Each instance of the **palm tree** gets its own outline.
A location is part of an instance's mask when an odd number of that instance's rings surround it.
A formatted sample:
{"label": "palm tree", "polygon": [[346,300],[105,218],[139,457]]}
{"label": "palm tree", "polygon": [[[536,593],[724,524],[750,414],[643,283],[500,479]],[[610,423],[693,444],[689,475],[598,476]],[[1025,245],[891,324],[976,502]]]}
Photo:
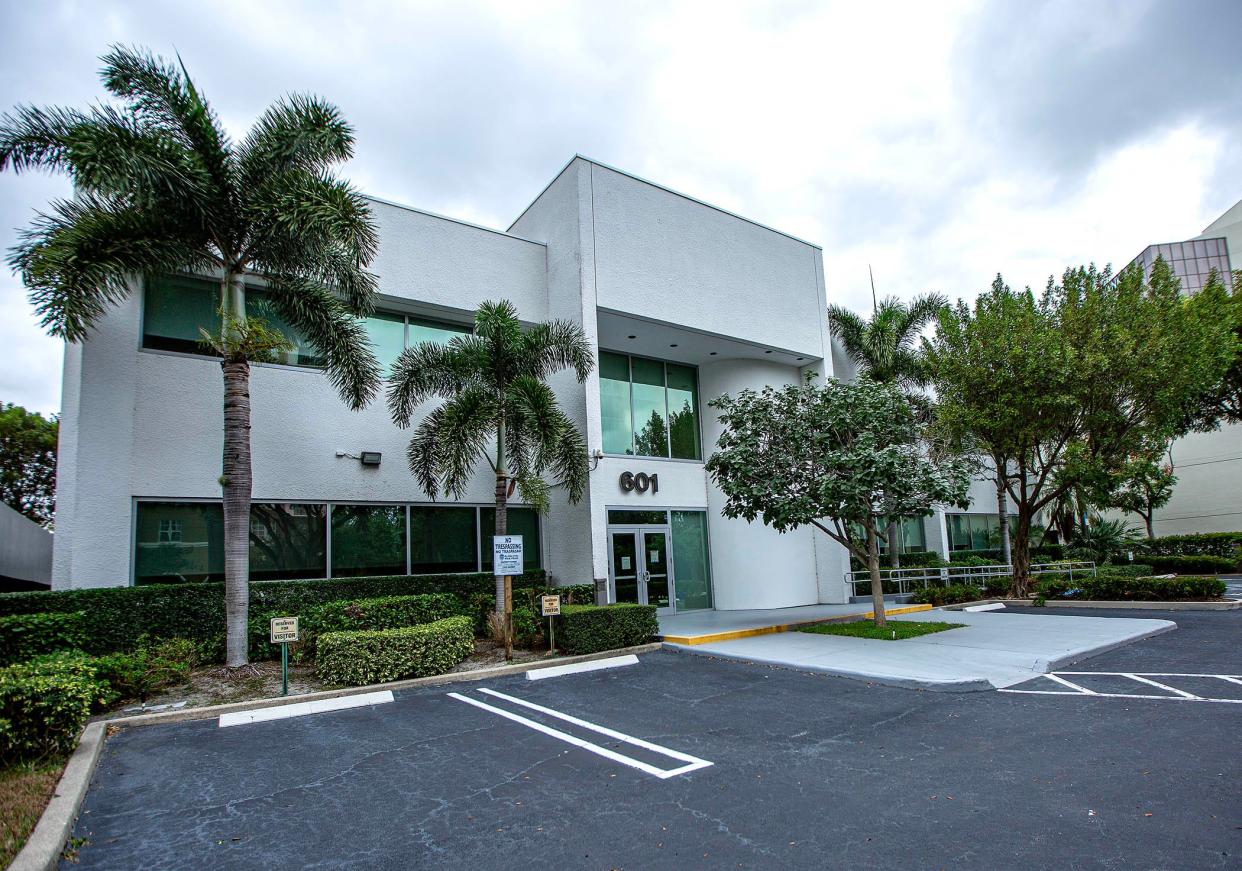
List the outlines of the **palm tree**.
{"label": "palm tree", "polygon": [[[543,379],[554,373],[570,367],[581,384],[595,367],[591,347],[579,325],[558,319],[523,329],[512,302],[484,302],[476,312],[474,334],[454,337],[446,344],[428,342],[406,349],[393,365],[387,398],[393,419],[401,428],[409,427],[415,408],[435,396],[446,400],[425,417],[415,431],[408,449],[409,466],[419,484],[433,500],[443,491],[461,499],[481,458],[487,461],[495,475],[495,535],[507,534],[507,502],[515,485],[523,499],[540,511],[548,505],[549,486],[542,476],[547,472],[566,488],[571,503],[581,500],[588,477],[588,458],[584,439]],[[505,617],[507,656],[511,657],[512,629],[510,578],[497,578],[495,611]]]}
{"label": "palm tree", "polygon": [[[875,306],[871,319],[867,320],[850,310],[839,305],[829,305],[828,319],[830,331],[859,371],[877,382],[895,385],[905,393],[917,410],[926,404],[919,389],[926,385],[927,380],[917,343],[921,332],[949,303],[946,297],[936,292],[917,297],[906,305],[894,297],[885,298]],[[898,518],[890,518],[886,534],[889,548],[890,564],[895,568],[900,566],[898,542]]]}
{"label": "palm tree", "polygon": [[68,174],[76,187],[73,199],[57,201],[26,230],[10,256],[47,331],[72,343],[86,340],[97,321],[134,291],[139,279],[173,271],[217,276],[221,295],[220,331],[206,338],[222,358],[224,405],[223,494],[228,667],[247,664],[248,546],[251,488],[249,369],[251,361],[264,361],[287,343],[278,331],[245,314],[244,288],[248,279],[261,279],[271,308],[321,354],[329,379],[351,408],[362,408],[379,388],[379,369],[359,319],[372,309],[375,278],[365,270],[377,247],[377,237],[366,202],[349,184],[331,175],[331,167],[353,155],[353,131],[335,107],[313,96],[290,96],[270,106],[243,140],[233,143],[184,68],[140,50],[114,46],[102,60],[102,84],[121,104],[101,104],[86,110],[22,107],[0,118],[0,170],[42,169]]}

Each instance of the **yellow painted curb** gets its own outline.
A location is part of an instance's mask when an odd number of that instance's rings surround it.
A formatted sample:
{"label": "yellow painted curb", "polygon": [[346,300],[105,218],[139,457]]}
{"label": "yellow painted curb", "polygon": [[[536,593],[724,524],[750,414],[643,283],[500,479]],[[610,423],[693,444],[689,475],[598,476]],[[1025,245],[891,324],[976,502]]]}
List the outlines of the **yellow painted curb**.
{"label": "yellow painted curb", "polygon": [[[843,615],[836,617],[760,627],[702,635],[689,636],[681,635],[661,635],[663,642],[691,646],[789,631],[799,626],[858,619],[874,619],[874,610],[862,613]],[[886,615],[894,615],[932,610],[933,606],[928,603],[897,608],[886,609]]]}

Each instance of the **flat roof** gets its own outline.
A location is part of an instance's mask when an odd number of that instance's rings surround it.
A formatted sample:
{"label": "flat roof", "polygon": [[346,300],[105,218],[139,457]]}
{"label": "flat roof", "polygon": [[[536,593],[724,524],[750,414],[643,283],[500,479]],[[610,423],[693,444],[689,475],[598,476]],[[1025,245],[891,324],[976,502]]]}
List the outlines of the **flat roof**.
{"label": "flat roof", "polygon": [[366,199],[385,205],[480,230],[516,240],[546,247],[546,242],[531,239],[515,234],[456,218],[448,216],[385,199],[368,193],[362,193]]}

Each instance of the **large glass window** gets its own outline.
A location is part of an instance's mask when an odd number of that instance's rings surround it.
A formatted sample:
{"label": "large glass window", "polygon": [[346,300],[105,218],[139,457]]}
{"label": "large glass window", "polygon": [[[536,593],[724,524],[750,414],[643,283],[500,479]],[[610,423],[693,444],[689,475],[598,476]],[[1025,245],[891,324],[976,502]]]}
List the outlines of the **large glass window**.
{"label": "large glass window", "polygon": [[460,507],[410,506],[411,570],[414,574],[465,572],[475,572],[478,566],[476,512],[473,507]]}
{"label": "large glass window", "polygon": [[946,514],[946,521],[950,550],[986,550],[1000,548],[1000,536],[999,515],[987,514]]}
{"label": "large glass window", "polygon": [[[523,561],[525,569],[533,569],[541,567],[541,556],[538,513],[531,508],[510,506],[506,508],[507,534],[523,536]],[[493,566],[492,547],[492,539],[495,529],[495,509],[489,507],[480,509],[480,526],[482,571],[490,572]]]}
{"label": "large glass window", "polygon": [[218,332],[220,323],[220,286],[218,282],[196,278],[169,275],[151,279],[146,282],[143,297],[143,329],[142,346],[146,348],[194,353],[212,353],[203,345],[201,328],[211,333]]}
{"label": "large glass window", "polygon": [[612,454],[633,454],[633,437],[631,420],[629,358],[623,355],[602,351],[599,356],[599,365],[603,439],[603,451]]}
{"label": "large glass window", "polygon": [[405,345],[405,320],[403,316],[384,313],[377,313],[365,319],[364,324],[372,350],[380,365],[382,373],[386,377],[398,356],[403,352]]}
{"label": "large glass window", "polygon": [[697,372],[693,367],[607,352],[600,352],[601,417],[605,453],[698,460],[702,455],[698,415]]}
{"label": "large glass window", "polygon": [[283,579],[312,579],[326,577],[326,508],[324,504],[278,504],[255,504],[251,505],[249,561],[251,581]]}
{"label": "large glass window", "polygon": [[288,365],[316,367],[322,367],[324,362],[302,335],[279,314],[269,294],[259,289],[247,288],[245,295],[245,303],[247,318],[260,318],[271,328],[281,333],[292,346],[291,350],[276,353],[276,362]]}
{"label": "large glass window", "polygon": [[218,503],[172,503],[140,502],[137,506],[134,572],[136,583],[177,583],[191,581],[223,580],[224,568],[224,542],[222,506]]}
{"label": "large glass window", "polygon": [[707,532],[707,514],[701,511],[671,511],[671,531],[676,597],[676,606],[679,611],[686,610],[708,609],[712,607],[712,594]]}
{"label": "large glass window", "polygon": [[331,561],[333,577],[377,575],[402,575],[406,573],[406,508],[401,506],[334,505],[331,509],[331,526],[332,534]]}
{"label": "large glass window", "polygon": [[458,335],[468,334],[472,331],[470,326],[415,317],[407,317],[408,325],[408,341],[407,346],[411,347],[426,342],[445,344],[454,337]]}

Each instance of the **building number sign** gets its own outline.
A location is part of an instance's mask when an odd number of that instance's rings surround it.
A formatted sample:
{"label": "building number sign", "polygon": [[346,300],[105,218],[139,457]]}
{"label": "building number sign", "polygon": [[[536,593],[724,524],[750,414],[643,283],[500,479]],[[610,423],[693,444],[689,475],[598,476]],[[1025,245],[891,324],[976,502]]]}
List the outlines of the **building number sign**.
{"label": "building number sign", "polygon": [[653,493],[658,493],[658,474],[647,475],[644,471],[636,474],[629,471],[625,471],[620,474],[619,485],[623,493],[636,492],[640,494],[645,493],[649,490]]}

